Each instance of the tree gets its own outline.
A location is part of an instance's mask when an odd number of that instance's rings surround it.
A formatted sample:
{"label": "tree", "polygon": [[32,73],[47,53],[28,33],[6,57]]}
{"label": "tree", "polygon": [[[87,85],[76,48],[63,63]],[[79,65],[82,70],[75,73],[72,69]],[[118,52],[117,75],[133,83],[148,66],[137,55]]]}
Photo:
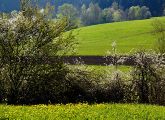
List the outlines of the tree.
{"label": "tree", "polygon": [[141,8],[138,6],[133,6],[129,8],[128,15],[128,19],[133,20],[140,19],[141,17]]}
{"label": "tree", "polygon": [[98,4],[96,4],[90,3],[89,8],[87,10],[87,18],[88,22],[87,25],[90,25],[97,24],[101,23],[102,19],[101,21],[101,9]]}
{"label": "tree", "polygon": [[58,18],[62,18],[66,17],[68,21],[69,25],[69,29],[76,28],[79,26],[78,11],[72,4],[63,4],[63,5],[58,7],[58,15],[57,16]]}
{"label": "tree", "polygon": [[150,11],[148,7],[144,6],[142,6],[141,9],[141,18],[143,19],[147,19],[151,17],[152,16]]}
{"label": "tree", "polygon": [[147,19],[151,17],[151,12],[148,10],[150,9],[145,6],[140,7],[138,6],[133,6],[129,8],[128,13],[128,19],[132,20],[137,19]]}
{"label": "tree", "polygon": [[[0,72],[0,86],[2,82],[4,84],[0,87],[3,87],[3,99],[7,99],[8,104],[17,104],[22,103],[30,103],[35,101],[39,103],[48,103],[48,101],[54,99],[55,94],[58,90],[55,89],[57,82],[62,86],[65,83],[61,81],[65,79],[66,72],[64,64],[61,60],[61,56],[66,54],[73,48],[74,42],[74,36],[70,33],[64,36],[63,33],[67,27],[67,23],[65,19],[62,19],[55,22],[51,20],[47,19],[46,14],[40,12],[40,10],[31,8],[17,13],[12,13],[10,18],[0,19],[0,67],[1,65]],[[49,64],[49,60],[50,56],[55,56],[55,62]]]}
{"label": "tree", "polygon": [[123,9],[127,9],[131,7],[132,6],[138,6],[136,5],[143,6],[147,6],[150,10],[153,16],[157,16],[162,15],[163,3],[164,5],[165,1],[163,0],[93,0],[94,2],[99,4],[101,8],[105,8],[111,6],[114,1],[119,4],[119,5],[123,7]]}
{"label": "tree", "polygon": [[118,10],[119,8],[119,4],[117,2],[113,2],[111,8],[114,10]]}
{"label": "tree", "polygon": [[85,4],[83,4],[81,8],[81,21],[83,25],[86,25],[87,23],[87,18],[86,20],[87,16],[87,9]]}
{"label": "tree", "polygon": [[20,4],[20,10],[24,11],[24,10],[28,9],[29,5],[30,7],[31,0],[19,0]]}
{"label": "tree", "polygon": [[114,12],[113,15],[113,21],[116,22],[122,21],[122,13],[118,10]]}
{"label": "tree", "polygon": [[164,8],[163,13],[162,15],[165,16],[165,10]]}
{"label": "tree", "polygon": [[102,10],[102,15],[103,23],[109,23],[113,21],[113,12],[111,8],[104,8],[106,9]]}
{"label": "tree", "polygon": [[107,21],[112,22],[114,21],[115,22],[121,21],[125,20],[125,12],[121,9],[119,8],[119,4],[115,2],[113,2],[112,6],[109,8],[104,9],[102,13],[103,20],[107,22]]}

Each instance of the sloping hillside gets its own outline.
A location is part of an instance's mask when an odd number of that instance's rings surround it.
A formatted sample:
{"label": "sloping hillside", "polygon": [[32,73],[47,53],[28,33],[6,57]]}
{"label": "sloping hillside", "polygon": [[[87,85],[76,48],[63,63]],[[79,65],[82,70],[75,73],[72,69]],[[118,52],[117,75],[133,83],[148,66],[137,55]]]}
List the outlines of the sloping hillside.
{"label": "sloping hillside", "polygon": [[83,27],[76,30],[76,32],[79,31],[79,33],[77,37],[80,43],[78,49],[78,55],[105,55],[108,50],[112,50],[112,46],[111,45],[113,41],[116,41],[117,47],[117,51],[120,53],[125,54],[131,51],[132,50],[134,51],[138,49],[150,49],[154,48],[154,44],[156,43],[156,39],[152,33],[152,21],[153,23],[154,19],[158,19],[165,20],[165,17],[160,17],[162,18],[154,18],[146,20],[140,20],[121,22],[107,24],[103,24],[86,27]]}

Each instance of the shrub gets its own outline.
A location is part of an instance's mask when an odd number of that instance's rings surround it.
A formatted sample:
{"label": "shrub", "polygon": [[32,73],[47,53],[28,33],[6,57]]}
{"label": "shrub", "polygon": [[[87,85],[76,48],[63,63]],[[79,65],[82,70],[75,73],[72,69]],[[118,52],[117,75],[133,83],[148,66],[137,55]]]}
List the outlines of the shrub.
{"label": "shrub", "polygon": [[[64,55],[69,52],[70,52],[74,45],[74,36],[70,33],[66,35],[62,35],[67,26],[65,18],[55,22],[48,19],[47,15],[43,11],[42,13],[37,9],[29,8],[24,11],[16,13],[17,12],[11,13],[11,17],[5,18],[0,19],[0,54],[1,58],[0,60],[1,66],[0,70],[1,82],[1,87],[5,91],[5,95],[3,95],[3,99],[7,98],[7,102],[10,104],[31,103],[47,103],[53,96],[58,91],[55,87],[58,82],[58,89],[63,80],[67,74],[67,69],[62,61],[60,56]],[[53,56],[55,60],[53,63],[49,61],[50,56]]]}
{"label": "shrub", "polygon": [[136,54],[135,59],[135,65],[133,73],[133,79],[132,83],[134,95],[132,96],[136,96],[138,100],[138,102],[142,103],[146,103],[159,104],[165,105],[165,75],[164,77],[165,65],[164,57],[163,55],[154,53],[148,54],[144,52],[140,52]]}
{"label": "shrub", "polygon": [[[72,86],[75,86],[77,92],[71,92],[72,99],[74,95],[75,97],[75,93],[77,93],[78,98],[77,101],[82,102],[94,103],[113,102],[122,102],[124,98],[124,89],[125,83],[123,81],[125,80],[120,78],[124,78],[122,77],[125,75],[118,71],[116,72],[111,72],[111,70],[107,68],[108,69],[104,69],[98,68],[96,69],[91,67],[83,66],[81,64],[81,67],[79,66],[72,67],[71,71],[73,71],[69,74],[68,75],[68,80],[71,82]],[[70,89],[73,90],[75,89]]]}

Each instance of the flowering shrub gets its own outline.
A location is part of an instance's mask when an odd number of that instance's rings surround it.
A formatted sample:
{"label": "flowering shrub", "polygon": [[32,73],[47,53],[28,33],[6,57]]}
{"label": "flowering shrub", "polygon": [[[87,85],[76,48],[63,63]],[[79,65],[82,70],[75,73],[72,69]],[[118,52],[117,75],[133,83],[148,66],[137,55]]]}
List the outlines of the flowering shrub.
{"label": "flowering shrub", "polygon": [[136,54],[135,55],[135,65],[134,70],[132,76],[133,74],[133,91],[135,96],[136,94],[139,103],[148,103],[161,104],[165,105],[165,60],[164,55],[160,54],[156,54],[155,52],[151,53],[140,52]]}
{"label": "flowering shrub", "polygon": [[[47,103],[52,95],[53,96],[57,89],[53,88],[58,82],[58,87],[65,77],[67,69],[64,64],[60,59],[60,56],[64,55],[72,50],[74,43],[74,36],[70,33],[64,36],[63,33],[67,25],[65,19],[54,22],[48,19],[47,15],[39,12],[41,11],[34,9],[30,8],[25,11],[18,12],[12,12],[10,17],[3,17],[0,20],[0,66],[1,64],[0,73],[0,77],[1,87],[3,91],[2,99],[7,100],[8,104],[29,103]],[[51,64],[47,64],[47,59],[51,56],[57,56],[55,62]],[[44,64],[39,60],[41,59],[46,62]]]}
{"label": "flowering shrub", "polygon": [[[120,71],[114,71],[112,73],[112,69],[107,66],[106,68],[97,68],[89,66],[82,65],[80,66],[73,66],[71,67],[70,72],[67,76],[68,81],[70,81],[70,85],[75,87],[75,92],[73,92],[73,87],[70,87],[72,91],[70,94],[73,97],[74,96],[77,101],[82,102],[96,103],[111,102],[123,102],[124,96],[124,88],[126,79],[125,74]],[[77,96],[75,95],[76,93],[77,95]]]}

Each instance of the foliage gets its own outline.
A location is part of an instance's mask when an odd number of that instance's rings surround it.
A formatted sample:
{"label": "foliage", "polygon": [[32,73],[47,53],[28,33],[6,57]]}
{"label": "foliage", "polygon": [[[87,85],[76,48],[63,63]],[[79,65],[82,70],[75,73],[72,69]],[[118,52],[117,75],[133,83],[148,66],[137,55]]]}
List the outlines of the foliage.
{"label": "foliage", "polygon": [[115,11],[112,16],[113,16],[113,21],[117,22],[122,21],[122,15],[121,11]]}
{"label": "foliage", "polygon": [[140,7],[138,6],[133,6],[128,9],[130,10],[125,10],[120,7],[118,3],[114,2],[111,6],[107,8],[101,9],[99,5],[91,2],[88,7],[84,3],[81,7],[81,10],[76,9],[72,4],[66,4],[66,3],[61,6],[58,7],[58,11],[57,18],[61,18],[64,17],[68,18],[68,21],[73,28],[79,27],[81,22],[81,25],[85,26],[86,25],[93,25],[103,23],[117,22],[127,20],[144,19],[150,18],[151,16],[151,14],[149,10],[150,9],[145,6]]}
{"label": "foliage", "polygon": [[112,16],[113,12],[111,9],[107,8],[105,8],[102,12],[102,18],[105,23],[109,23],[112,22],[113,18]]}
{"label": "foliage", "polygon": [[164,57],[163,55],[154,53],[150,54],[148,52],[148,54],[142,51],[142,52],[137,53],[135,56],[135,64],[133,74],[133,91],[138,100],[138,102],[143,103],[149,103],[160,104],[164,105],[165,103],[165,75],[164,77],[165,65]]}
{"label": "foliage", "polygon": [[141,19],[146,19],[151,17],[151,12],[150,14],[149,8],[148,8],[145,6],[140,7],[138,6],[133,6],[129,8],[128,13],[128,19],[132,20]]}
{"label": "foliage", "polygon": [[[11,17],[7,18],[2,18],[0,21],[0,57],[1,55],[0,63],[1,67],[0,69],[1,73],[0,78],[3,89],[3,100],[7,100],[8,104],[33,103],[46,103],[50,100],[50,96],[53,96],[56,92],[53,87],[49,86],[55,86],[56,82],[60,83],[65,77],[67,69],[65,67],[63,63],[60,59],[60,56],[64,55],[69,52],[73,48],[74,42],[74,35],[70,34],[64,36],[63,33],[67,26],[66,20],[65,19],[54,22],[48,19],[47,15],[44,11],[42,12],[37,9],[30,8],[26,10],[18,13],[14,12],[11,13]],[[49,58],[50,56],[54,56],[56,60],[54,63],[48,64]],[[46,62],[44,63],[40,61]]]}
{"label": "foliage", "polygon": [[[42,2],[34,0],[25,0],[34,5],[36,5],[37,4],[39,8],[43,8],[49,4],[49,6],[53,6],[54,9],[53,14],[54,19],[62,18],[64,17],[68,19],[69,27],[69,29],[68,30],[76,28],[82,26],[89,25],[93,25],[103,23],[115,22],[127,20],[144,19],[150,18],[152,16],[149,8],[145,6],[140,7],[141,5],[136,6],[132,5],[133,6],[128,6],[127,9],[124,9],[120,3],[120,2],[115,1],[111,1],[108,7],[101,7],[97,2],[85,1],[81,1],[81,3],[80,4],[78,0],[78,4],[79,5],[75,5],[75,2],[77,2],[72,0],[71,2],[65,1],[48,1],[51,3],[46,3],[46,1],[42,1]],[[20,6],[20,10],[22,10],[26,9],[26,5],[25,7]],[[24,4],[25,3],[20,0],[20,5]],[[81,9],[77,9],[80,8],[81,6]],[[90,4],[88,3],[91,2]]]}
{"label": "foliage", "polygon": [[141,9],[141,18],[143,19],[147,19],[151,17],[152,15],[148,7],[144,6],[142,6]]}
{"label": "foliage", "polygon": [[81,19],[86,21],[81,21],[86,24],[84,25],[88,25],[97,24],[101,23],[102,19],[101,21],[101,8],[97,5],[99,4],[95,4],[91,3],[89,4],[89,8],[85,10],[84,6],[83,9],[82,13],[83,11],[82,18],[85,18],[86,16],[86,19]]}
{"label": "foliage", "polygon": [[[125,9],[129,9],[132,6],[136,6],[138,5],[143,6],[147,6],[150,10],[153,16],[158,16],[162,15],[162,14],[164,7],[164,0],[49,0],[50,4],[56,7],[54,8],[58,8],[58,6],[60,6],[65,3],[73,4],[76,8],[80,8],[84,3],[87,7],[89,5],[91,1],[95,3],[99,4],[99,6],[103,9],[108,7],[112,5],[113,2],[117,2],[119,5],[120,6]],[[1,0],[0,3],[0,11],[7,12],[11,12],[13,10],[19,10],[19,0],[12,1],[10,0]],[[39,5],[42,7],[46,5],[47,0],[37,0]],[[37,1],[35,0],[34,0],[32,1]]]}
{"label": "foliage", "polygon": [[162,11],[164,7],[164,3],[165,1],[163,0],[93,0],[94,2],[99,4],[101,7],[101,8],[105,8],[111,6],[113,2],[117,2],[122,8],[127,9],[128,9],[132,6],[138,6],[136,5],[142,6],[146,6],[150,9],[153,16],[157,16],[162,15],[162,12],[164,11]]}
{"label": "foliage", "polygon": [[[143,51],[134,55],[135,63],[134,70],[132,75],[132,79],[126,79],[124,74],[117,70],[118,64],[118,56],[116,53],[116,41],[112,44],[114,55],[113,63],[116,68],[111,74],[109,70],[98,70],[85,68],[81,69],[74,67],[69,67],[65,65],[62,59],[62,56],[67,55],[71,52],[75,44],[74,40],[75,36],[71,32],[63,33],[74,24],[69,24],[74,20],[77,13],[76,8],[69,4],[65,4],[59,8],[62,18],[53,22],[48,14],[49,14],[49,9],[40,9],[31,7],[26,4],[22,4],[22,11],[17,13],[16,11],[12,12],[11,15],[3,16],[0,20],[0,75],[0,100],[8,103],[9,104],[38,104],[61,103],[73,103],[84,102],[93,103],[116,102],[114,103],[123,102],[129,102],[148,103],[165,105],[164,87],[165,83],[164,69],[165,71],[164,55],[161,53],[160,55],[152,54],[147,54]],[[91,3],[87,9],[84,5],[81,11],[85,17],[90,18],[85,23],[89,25],[92,24],[97,24],[102,22],[102,14],[107,19],[107,14],[112,13],[112,17],[113,21],[121,21],[123,12],[117,3],[114,3],[111,8],[107,9],[103,13],[100,7],[96,4]],[[137,6],[135,7],[131,7],[128,13],[131,14],[132,19],[140,19],[141,15],[141,8]],[[143,13],[145,13],[148,9],[143,6]],[[55,58],[55,61],[51,62],[51,57]],[[127,25],[131,22],[125,22]],[[162,32],[162,26],[160,31],[157,32]],[[143,31],[142,35],[147,32]],[[87,34],[84,35],[89,37]],[[90,37],[91,40],[93,37]],[[107,30],[105,28],[101,28]],[[117,37],[118,33],[116,33]]]}
{"label": "foliage", "polygon": [[[122,82],[126,79],[120,79],[121,77],[125,78],[123,73],[118,71],[114,72],[110,72],[110,69],[97,69],[94,67],[82,66],[81,64],[81,67],[79,66],[72,67],[72,73],[68,75],[68,78],[75,83],[77,83],[74,85],[77,85],[77,88],[81,88],[81,90],[83,90],[85,94],[81,94],[81,91],[80,94],[81,98],[83,98],[82,100],[89,103],[94,103],[113,102],[122,102],[122,101],[124,97],[124,82]],[[116,76],[117,74],[117,78]],[[116,73],[117,72],[119,73]]]}
{"label": "foliage", "polygon": [[145,19],[150,18],[151,16],[151,14],[149,10],[150,9],[145,6],[140,7],[138,6],[134,6],[130,7],[128,11],[121,8],[120,7],[118,3],[114,2],[110,7],[103,9],[100,8],[98,4],[95,4],[91,3],[87,9],[85,5],[82,6],[81,11],[81,18],[83,25],[90,25],[102,23],[116,22],[121,21],[128,20]]}
{"label": "foliage", "polygon": [[63,4],[63,5],[58,7],[58,13],[57,18],[62,18],[66,17],[68,21],[68,28],[70,29],[77,28],[79,25],[78,10],[71,4]]}
{"label": "foliage", "polygon": [[140,7],[138,6],[134,6],[130,7],[128,12],[128,16],[130,20],[139,19],[140,19],[140,14],[141,16],[140,11]]}

